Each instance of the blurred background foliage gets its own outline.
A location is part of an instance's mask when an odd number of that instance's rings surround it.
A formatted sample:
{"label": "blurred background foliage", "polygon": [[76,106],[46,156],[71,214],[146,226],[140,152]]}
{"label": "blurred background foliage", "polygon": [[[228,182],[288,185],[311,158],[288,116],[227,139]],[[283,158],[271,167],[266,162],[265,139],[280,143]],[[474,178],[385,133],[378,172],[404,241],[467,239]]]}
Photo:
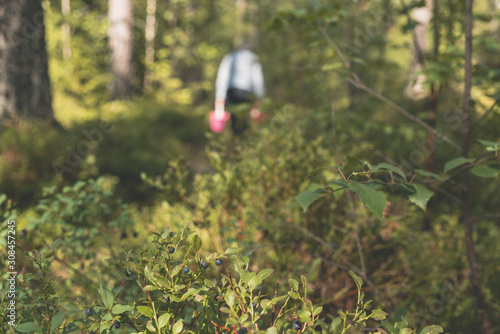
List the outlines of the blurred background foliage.
{"label": "blurred background foliage", "polygon": [[[431,28],[440,34],[439,52],[425,51],[425,97],[417,100],[405,95],[413,52],[411,9],[424,6],[426,1],[325,1],[157,0],[155,10],[156,30],[154,63],[145,64],[147,1],[134,0],[133,96],[112,101],[108,92],[111,78],[108,39],[107,0],[72,0],[70,16],[62,17],[60,1],[44,0],[44,5],[54,112],[60,129],[35,121],[23,121],[0,131],[0,187],[9,199],[0,204],[17,215],[18,232],[25,231],[18,245],[25,250],[48,247],[62,236],[53,274],[66,282],[59,287],[75,304],[90,305],[96,297],[98,276],[111,280],[120,291],[127,291],[127,276],[118,269],[99,267],[123,245],[136,248],[150,240],[150,233],[168,225],[172,230],[189,222],[213,252],[239,245],[251,259],[255,270],[273,267],[280,278],[307,274],[315,300],[329,315],[354,306],[356,290],[347,270],[363,268],[366,292],[393,317],[405,316],[418,327],[439,322],[449,333],[472,333],[482,326],[469,279],[459,198],[460,182],[455,174],[444,184],[428,187],[435,192],[425,212],[388,191],[389,204],[382,222],[346,194],[340,192],[314,203],[306,212],[293,205],[296,194],[340,179],[333,168],[310,174],[315,168],[342,165],[349,155],[374,164],[385,161],[401,167],[410,177],[416,169],[426,169],[429,153],[426,144],[428,132],[373,95],[346,82],[353,72],[367,85],[422,120],[429,121],[430,86],[438,87],[436,128],[460,145],[463,74],[464,4],[454,0],[441,0],[438,15],[431,20]],[[207,114],[213,107],[215,78],[220,59],[244,38],[252,40],[263,67],[268,96],[261,109],[268,117],[264,123],[253,124],[243,136],[209,134]],[[500,11],[489,0],[475,1],[473,96],[474,122],[471,157],[485,152],[476,139],[499,141],[500,115],[494,103],[499,97]],[[500,333],[500,264],[498,203],[500,198],[498,178],[489,179],[474,177],[471,187],[473,216],[478,216],[475,227],[478,258],[495,333]],[[446,162],[461,153],[443,141],[435,146],[432,171],[441,175]],[[71,58],[63,58],[61,26],[66,20],[71,28]],[[89,133],[101,133],[80,155],[78,149]],[[346,68],[334,46],[340,48],[350,68]],[[56,170],[70,161],[75,163],[61,174]],[[122,298],[134,298],[134,291],[129,291]],[[429,30],[427,51],[433,42]]]}

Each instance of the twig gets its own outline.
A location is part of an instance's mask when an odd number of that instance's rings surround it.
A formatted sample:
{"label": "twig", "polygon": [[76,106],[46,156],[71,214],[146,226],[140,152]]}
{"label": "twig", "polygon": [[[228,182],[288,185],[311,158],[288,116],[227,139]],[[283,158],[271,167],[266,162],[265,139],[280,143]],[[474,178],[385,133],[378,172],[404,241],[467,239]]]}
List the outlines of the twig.
{"label": "twig", "polygon": [[500,218],[500,213],[497,213],[493,214],[486,214],[478,216],[472,217],[470,219],[471,222],[475,222],[480,221],[484,219],[491,218]]}
{"label": "twig", "polygon": [[[443,140],[459,151],[461,150],[460,146],[454,142],[446,136],[418,118],[409,113],[407,110],[397,104],[380,93],[367,86],[359,77],[356,73],[352,73],[350,78],[345,79],[354,86],[364,91],[377,98],[391,107],[406,117],[419,125]],[[345,56],[335,42],[331,39],[326,31],[326,28],[321,28],[320,30],[328,43],[335,51],[339,56],[345,67],[349,69],[349,64]]]}
{"label": "twig", "polygon": [[495,108],[500,101],[500,98],[497,98],[487,111],[472,125],[472,129],[473,129],[478,126],[479,123]]}

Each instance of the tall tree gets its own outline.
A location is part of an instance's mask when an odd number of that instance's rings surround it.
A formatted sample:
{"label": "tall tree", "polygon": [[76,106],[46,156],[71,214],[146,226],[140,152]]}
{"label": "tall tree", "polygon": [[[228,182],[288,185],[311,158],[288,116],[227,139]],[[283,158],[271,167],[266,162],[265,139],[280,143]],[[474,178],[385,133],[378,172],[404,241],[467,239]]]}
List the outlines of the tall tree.
{"label": "tall tree", "polygon": [[[467,249],[467,255],[471,273],[471,282],[482,323],[482,333],[487,334],[491,334],[492,330],[489,315],[489,309],[483,288],[482,277],[480,271],[475,249],[473,221],[471,215],[471,199],[470,168],[465,168],[462,172],[462,196],[461,201],[463,213],[462,217],[465,227],[465,242]],[[472,68],[473,36],[472,32],[473,26],[473,0],[466,0],[465,41],[465,70],[463,102],[462,145],[462,157],[467,158],[469,155],[469,151],[471,142],[472,118],[471,96],[472,80]]]}
{"label": "tall tree", "polygon": [[132,0],[109,0],[109,9],[108,13],[109,21],[109,40],[111,52],[111,68],[113,76],[113,80],[111,88],[111,95],[113,99],[129,96],[132,92],[132,85],[133,71],[132,66],[133,36],[132,32],[133,26],[133,5]]}
{"label": "tall tree", "polygon": [[152,82],[152,70],[151,68],[154,62],[155,56],[155,48],[156,26],[156,14],[157,0],[147,0],[147,13],[145,33],[146,48],[145,55],[145,65],[146,67],[144,77],[144,88],[151,88]]}
{"label": "tall tree", "polygon": [[63,57],[66,61],[71,58],[71,29],[69,21],[70,9],[70,0],[61,0],[61,7],[63,18],[63,22],[61,27],[62,31],[62,45]]}
{"label": "tall tree", "polygon": [[0,0],[0,120],[16,118],[40,118],[54,121],[52,105],[52,100],[48,70],[45,36],[44,14],[42,6],[42,0]]}

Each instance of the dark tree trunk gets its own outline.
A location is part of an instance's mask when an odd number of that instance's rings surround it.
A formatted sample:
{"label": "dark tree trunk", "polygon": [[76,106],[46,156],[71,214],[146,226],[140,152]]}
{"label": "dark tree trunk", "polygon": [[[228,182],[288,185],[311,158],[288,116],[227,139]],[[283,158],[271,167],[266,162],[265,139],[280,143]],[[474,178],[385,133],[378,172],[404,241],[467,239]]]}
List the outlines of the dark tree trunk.
{"label": "dark tree trunk", "polygon": [[[488,307],[483,289],[483,284],[475,249],[473,222],[471,216],[471,205],[470,182],[469,178],[471,170],[467,168],[462,171],[462,204],[463,214],[462,218],[465,226],[465,242],[467,249],[467,255],[471,273],[471,283],[475,296],[478,307],[478,312],[481,317],[482,325],[482,333],[487,334],[491,334],[492,330],[489,316]],[[468,157],[471,138],[471,131],[472,127],[471,116],[472,116],[471,103],[472,71],[472,39],[473,15],[472,11],[473,7],[473,0],[466,0],[466,15],[465,38],[465,69],[463,107],[463,120],[462,129],[463,133],[462,150],[462,157]]]}
{"label": "dark tree trunk", "polygon": [[113,76],[113,81],[111,89],[111,97],[114,99],[130,96],[132,92],[132,80],[133,76],[132,63],[133,39],[132,31],[133,27],[133,5],[132,0],[109,0],[109,40],[111,52],[111,68]]}
{"label": "dark tree trunk", "polygon": [[8,119],[27,118],[36,118],[47,119],[54,123],[52,104],[45,37],[44,15],[41,0],[0,0],[0,122]]}

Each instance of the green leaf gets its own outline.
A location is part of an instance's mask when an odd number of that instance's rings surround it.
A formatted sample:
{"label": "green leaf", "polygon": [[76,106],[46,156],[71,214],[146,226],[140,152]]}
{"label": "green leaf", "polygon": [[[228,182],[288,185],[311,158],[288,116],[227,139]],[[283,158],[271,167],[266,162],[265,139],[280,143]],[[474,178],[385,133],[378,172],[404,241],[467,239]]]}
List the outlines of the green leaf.
{"label": "green leaf", "polygon": [[320,197],[320,195],[324,192],[320,189],[316,189],[318,190],[311,191],[307,191],[303,192],[296,196],[296,199],[298,203],[302,206],[304,211],[306,211],[310,204],[311,204]]}
{"label": "green leaf", "polygon": [[193,239],[193,247],[195,252],[197,252],[201,249],[202,245],[202,241],[200,237],[196,234]]}
{"label": "green leaf", "polygon": [[413,187],[411,188],[415,189],[415,193],[410,195],[409,197],[408,197],[410,201],[418,206],[423,210],[425,211],[428,202],[433,195],[434,193],[426,188],[424,185],[418,184],[408,184],[408,186]]}
{"label": "green leaf", "polygon": [[278,332],[277,327],[270,327],[266,330],[265,334],[278,334]]}
{"label": "green leaf", "polygon": [[415,173],[419,175],[428,177],[432,177],[437,180],[440,181],[444,181],[444,178],[437,174],[424,170],[420,169],[416,169],[415,172]]}
{"label": "green leaf", "polygon": [[227,255],[229,255],[241,252],[242,250],[242,248],[236,247],[231,247],[226,250],[224,254]]}
{"label": "green leaf", "polygon": [[112,310],[111,310],[113,314],[120,314],[124,312],[130,311],[130,306],[128,305],[117,304],[113,306]]}
{"label": "green leaf", "polygon": [[253,290],[257,288],[262,282],[262,278],[261,280],[260,276],[256,275],[257,276],[252,277],[248,283],[249,288]]}
{"label": "green leaf", "polygon": [[176,334],[181,333],[181,332],[183,328],[183,323],[181,318],[180,320],[176,322],[173,326],[172,331],[173,334]]}
{"label": "green leaf", "polygon": [[61,325],[63,321],[65,316],[64,312],[59,312],[52,317],[51,322],[50,329],[50,333],[51,333]]}
{"label": "green leaf", "polygon": [[407,181],[405,173],[399,168],[390,164],[384,162],[379,164],[371,167],[374,169],[385,169],[400,176],[405,181]]}
{"label": "green leaf", "polygon": [[299,285],[298,281],[292,278],[288,278],[290,279],[288,280],[290,284],[291,285],[293,290],[298,291],[299,287]]}
{"label": "green leaf", "polygon": [[371,316],[373,319],[378,321],[386,319],[387,313],[383,311],[380,309],[374,309],[371,314]]}
{"label": "green leaf", "polygon": [[290,297],[296,300],[299,299],[299,295],[295,292],[293,291],[289,291],[288,294]]}
{"label": "green leaf", "polygon": [[99,288],[99,294],[106,308],[109,310],[112,308],[114,301],[114,297],[110,290],[107,289],[101,282]]}
{"label": "green leaf", "polygon": [[156,287],[152,285],[146,285],[143,289],[143,291],[152,291],[157,290],[157,287]]}
{"label": "green leaf", "polygon": [[335,62],[337,63],[332,63],[323,65],[321,69],[323,71],[333,70],[338,69],[344,67],[343,63],[341,62]]}
{"label": "green leaf", "polygon": [[462,165],[468,163],[475,161],[475,159],[473,158],[457,157],[459,158],[456,158],[447,162],[444,167],[444,171],[445,173],[450,170]]}
{"label": "green leaf", "polygon": [[156,332],[156,330],[153,324],[152,320],[150,320],[146,323],[146,327],[149,331],[153,332]]}
{"label": "green leaf", "polygon": [[353,278],[358,289],[359,290],[361,290],[362,284],[363,286],[363,281],[361,277],[356,274],[352,271],[349,271],[349,273],[352,277]]}
{"label": "green leaf", "polygon": [[358,197],[363,203],[367,207],[371,210],[382,220],[383,218],[383,213],[386,203],[386,197],[383,193],[373,189],[367,185],[352,181],[348,183],[349,188],[355,192]]}
{"label": "green leaf", "polygon": [[137,310],[142,314],[147,317],[151,317],[150,318],[154,316],[154,312],[153,311],[150,307],[146,306],[136,306]]}
{"label": "green leaf", "polygon": [[495,142],[478,139],[479,142],[485,146],[487,146],[487,148],[491,148],[492,149],[488,151],[496,151],[500,149],[500,142]]}
{"label": "green leaf", "polygon": [[425,327],[421,332],[420,330],[420,334],[435,334],[442,333],[443,331],[442,327],[437,325],[433,325]]}
{"label": "green leaf", "polygon": [[25,333],[30,332],[43,332],[42,328],[37,324],[33,322],[28,322],[20,324],[15,328],[16,331]]}
{"label": "green leaf", "polygon": [[171,317],[171,314],[169,313],[163,313],[158,319],[158,323],[159,329],[160,329],[166,326],[168,323]]}
{"label": "green leaf", "polygon": [[264,269],[258,273],[258,276],[263,280],[267,278],[269,276],[274,272],[274,269]]}
{"label": "green leaf", "polygon": [[313,316],[316,316],[322,312],[323,308],[322,306],[320,306],[316,307],[313,311]]}
{"label": "green leaf", "polygon": [[477,176],[488,178],[495,178],[499,176],[500,170],[493,168],[489,166],[476,166],[471,169],[471,173]]}
{"label": "green leaf", "polygon": [[408,328],[404,328],[400,330],[399,333],[400,334],[411,334],[415,332],[412,329]]}
{"label": "green leaf", "polygon": [[328,169],[340,169],[343,167],[341,166],[336,165],[334,166],[322,167],[314,169],[308,173],[308,177],[309,176],[323,170]]}

